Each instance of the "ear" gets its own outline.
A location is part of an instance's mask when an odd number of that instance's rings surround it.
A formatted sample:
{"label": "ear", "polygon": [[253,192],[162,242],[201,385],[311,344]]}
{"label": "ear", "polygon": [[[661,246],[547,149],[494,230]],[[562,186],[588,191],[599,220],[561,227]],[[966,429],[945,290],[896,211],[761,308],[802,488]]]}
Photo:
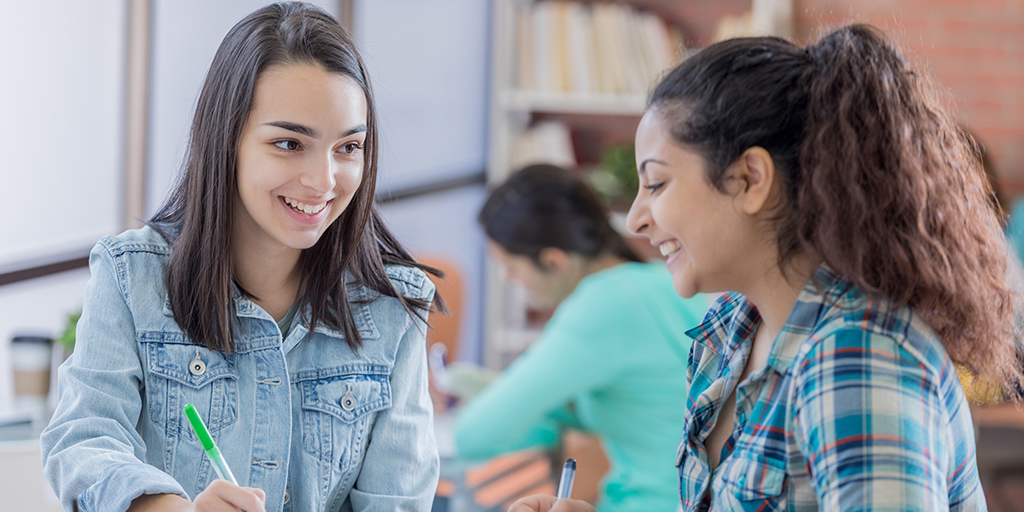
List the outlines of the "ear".
{"label": "ear", "polygon": [[744,184],[743,188],[736,192],[734,203],[741,212],[750,215],[755,215],[765,210],[777,185],[778,175],[771,155],[763,148],[755,146],[747,149],[731,166],[730,175],[739,182]]}
{"label": "ear", "polygon": [[564,273],[568,271],[570,266],[570,259],[568,253],[558,248],[549,247],[541,250],[539,255],[539,259],[541,266],[541,270],[548,272]]}

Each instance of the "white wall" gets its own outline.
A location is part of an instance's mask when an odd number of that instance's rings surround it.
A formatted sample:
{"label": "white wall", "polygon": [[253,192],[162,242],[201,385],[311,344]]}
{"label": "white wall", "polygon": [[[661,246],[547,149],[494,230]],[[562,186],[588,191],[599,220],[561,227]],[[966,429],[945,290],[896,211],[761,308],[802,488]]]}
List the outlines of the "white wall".
{"label": "white wall", "polygon": [[[372,80],[381,126],[381,165],[377,191],[387,191],[482,172],[486,163],[486,120],[488,89],[489,2],[478,0],[356,0],[354,16],[354,32]],[[381,210],[396,235],[417,255],[441,256],[462,268],[465,291],[461,325],[460,358],[480,362],[482,323],[483,239],[474,221],[485,196],[482,185],[390,204]]]}
{"label": "white wall", "polygon": [[5,2],[0,17],[0,113],[0,139],[5,147],[0,153],[0,187],[5,197],[0,203],[0,266],[34,260],[46,255],[88,249],[103,235],[118,231],[122,223],[121,203],[124,61],[126,3],[122,0],[96,0],[88,2],[42,0],[30,2]]}

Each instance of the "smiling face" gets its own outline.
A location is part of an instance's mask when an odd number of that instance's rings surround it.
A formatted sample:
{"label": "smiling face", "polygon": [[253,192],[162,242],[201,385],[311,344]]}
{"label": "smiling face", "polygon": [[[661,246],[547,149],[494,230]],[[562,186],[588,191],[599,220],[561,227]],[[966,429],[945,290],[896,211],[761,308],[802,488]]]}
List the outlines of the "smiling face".
{"label": "smiling face", "polygon": [[238,198],[235,209],[234,237],[240,248],[247,251],[299,251],[313,246],[329,226],[343,213],[360,185],[364,166],[364,147],[367,125],[367,102],[363,91],[352,79],[342,74],[329,72],[316,63],[272,65],[261,74],[256,86],[253,105],[238,142],[237,186]]}
{"label": "smiling face", "polygon": [[677,294],[689,298],[698,293],[740,291],[744,288],[745,270],[751,268],[747,259],[758,256],[765,234],[756,231],[755,223],[737,204],[737,198],[743,194],[732,195],[733,189],[743,187],[737,180],[726,180],[726,194],[712,186],[705,176],[705,161],[699,153],[681,147],[673,141],[659,112],[655,108],[645,114],[638,128],[635,143],[637,163],[641,186],[627,218],[629,229],[635,233],[648,236],[667,258],[667,263]]}

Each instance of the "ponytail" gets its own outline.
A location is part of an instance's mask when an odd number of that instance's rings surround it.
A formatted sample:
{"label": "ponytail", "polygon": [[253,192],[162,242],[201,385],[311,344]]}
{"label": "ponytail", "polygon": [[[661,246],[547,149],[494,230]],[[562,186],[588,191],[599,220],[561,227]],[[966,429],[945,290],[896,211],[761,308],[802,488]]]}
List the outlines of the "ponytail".
{"label": "ponytail", "polygon": [[782,180],[785,200],[775,219],[780,265],[799,253],[813,254],[866,293],[892,299],[898,306],[911,305],[940,338],[952,359],[989,383],[1015,385],[1021,380],[1015,357],[1017,294],[1007,285],[1009,250],[998,219],[990,205],[992,191],[968,143],[942,104],[938,88],[914,70],[878,29],[864,24],[840,28],[804,50],[779,38],[742,38],[712,45],[674,69],[653,91],[649,108],[663,110],[674,140],[704,154],[709,181],[724,192],[725,169],[749,147],[761,146],[772,155]]}

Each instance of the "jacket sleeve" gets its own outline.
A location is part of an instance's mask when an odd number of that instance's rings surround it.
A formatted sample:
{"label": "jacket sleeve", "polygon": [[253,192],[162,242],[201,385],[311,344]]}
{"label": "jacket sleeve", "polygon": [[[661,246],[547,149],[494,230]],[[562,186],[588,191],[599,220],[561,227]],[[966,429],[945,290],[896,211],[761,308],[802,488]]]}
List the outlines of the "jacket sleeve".
{"label": "jacket sleeve", "polygon": [[144,462],[146,448],[137,430],[143,402],[143,371],[136,342],[132,316],[118,276],[124,276],[123,262],[113,257],[102,241],[91,252],[89,265],[92,276],[86,287],[82,316],[78,322],[74,354],[60,368],[58,374],[58,406],[49,424],[40,435],[44,473],[59,497],[64,510],[72,510],[77,499],[79,511],[125,511],[133,499],[145,494],[169,493],[188,498],[183,489],[171,476]]}
{"label": "jacket sleeve", "polygon": [[[430,511],[439,476],[439,458],[434,434],[433,407],[428,391],[425,337],[427,327],[423,319],[412,318],[399,344],[390,378],[392,407],[381,412],[375,421],[359,475],[349,495],[353,511],[383,510],[394,511]],[[416,297],[430,301],[433,297],[434,285],[424,277],[425,282]]]}

